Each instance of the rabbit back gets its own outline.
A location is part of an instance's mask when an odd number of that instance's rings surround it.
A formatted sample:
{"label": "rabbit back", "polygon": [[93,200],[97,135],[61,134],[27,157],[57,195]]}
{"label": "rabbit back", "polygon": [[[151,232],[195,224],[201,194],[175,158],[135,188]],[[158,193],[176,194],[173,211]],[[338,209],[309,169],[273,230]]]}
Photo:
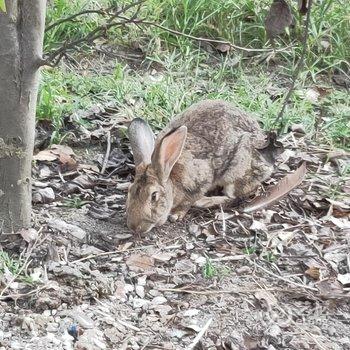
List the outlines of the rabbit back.
{"label": "rabbit back", "polygon": [[218,187],[222,187],[226,195],[232,198],[241,197],[252,191],[265,179],[270,176],[273,167],[265,161],[258,151],[265,142],[265,134],[261,129],[257,121],[244,112],[225,101],[219,100],[205,100],[193,105],[172,120],[159,134],[156,143],[171,131],[183,125],[187,126],[187,138],[183,151],[172,172],[171,177],[175,186],[175,202],[184,201],[184,196],[188,196],[190,200],[196,200],[209,191]]}

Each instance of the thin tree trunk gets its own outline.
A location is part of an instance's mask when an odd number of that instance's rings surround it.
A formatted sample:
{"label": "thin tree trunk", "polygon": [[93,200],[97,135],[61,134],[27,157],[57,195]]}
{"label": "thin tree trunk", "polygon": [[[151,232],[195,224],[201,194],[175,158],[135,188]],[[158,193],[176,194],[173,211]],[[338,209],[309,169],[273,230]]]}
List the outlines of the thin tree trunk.
{"label": "thin tree trunk", "polygon": [[30,225],[31,213],[31,165],[34,141],[35,123],[35,115],[39,75],[39,62],[41,58],[45,19],[46,0],[6,0],[7,9],[6,13],[0,12],[0,232],[11,232]]}

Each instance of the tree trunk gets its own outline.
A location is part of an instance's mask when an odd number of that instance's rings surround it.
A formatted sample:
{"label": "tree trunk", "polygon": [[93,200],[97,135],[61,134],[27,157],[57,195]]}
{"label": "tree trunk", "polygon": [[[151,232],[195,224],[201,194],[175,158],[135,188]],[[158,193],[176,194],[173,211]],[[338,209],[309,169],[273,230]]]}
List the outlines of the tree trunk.
{"label": "tree trunk", "polygon": [[39,75],[39,63],[41,59],[45,19],[46,0],[6,0],[6,13],[0,11],[0,232],[11,232],[30,225],[31,215],[31,167],[35,128],[35,115]]}

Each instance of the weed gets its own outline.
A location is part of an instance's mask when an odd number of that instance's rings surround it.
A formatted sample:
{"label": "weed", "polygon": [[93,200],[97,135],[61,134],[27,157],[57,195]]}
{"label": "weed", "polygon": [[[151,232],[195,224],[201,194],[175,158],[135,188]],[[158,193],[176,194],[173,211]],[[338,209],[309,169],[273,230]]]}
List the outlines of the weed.
{"label": "weed", "polygon": [[265,260],[271,263],[275,262],[278,259],[276,255],[272,252],[267,252],[263,257]]}
{"label": "weed", "polygon": [[247,247],[243,249],[244,254],[251,255],[255,253],[256,253],[257,248],[255,247]]}
{"label": "weed", "polygon": [[210,258],[208,258],[207,257],[206,262],[203,268],[203,277],[207,279],[210,279],[216,277],[223,277],[229,274],[230,273],[230,269],[226,267],[218,267],[214,265]]}
{"label": "weed", "polygon": [[79,196],[75,196],[71,198],[69,198],[64,200],[63,205],[70,208],[77,208],[77,209],[81,208],[90,202],[82,200]]}
{"label": "weed", "polygon": [[27,273],[25,267],[23,270],[23,261],[19,258],[17,258],[11,257],[8,253],[4,251],[0,251],[0,282],[3,278],[3,276],[7,276],[12,279],[15,276],[17,276],[17,280],[24,283],[29,284],[33,284],[34,282],[33,278],[29,275]]}
{"label": "weed", "polygon": [[206,262],[203,268],[203,274],[204,278],[209,279],[214,277],[217,276],[217,270],[213,263],[212,262],[208,257],[206,261]]}

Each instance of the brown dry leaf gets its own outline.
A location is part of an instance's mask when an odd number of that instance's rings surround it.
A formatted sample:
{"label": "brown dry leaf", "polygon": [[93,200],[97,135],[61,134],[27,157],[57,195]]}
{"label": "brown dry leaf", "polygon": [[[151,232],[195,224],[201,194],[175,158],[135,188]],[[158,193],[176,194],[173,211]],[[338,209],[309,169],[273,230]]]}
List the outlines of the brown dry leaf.
{"label": "brown dry leaf", "polygon": [[126,263],[130,270],[136,272],[143,272],[151,270],[154,266],[154,258],[144,254],[145,255],[132,254],[126,261]]}
{"label": "brown dry leaf", "polygon": [[257,197],[244,208],[243,209],[244,212],[249,213],[265,207],[274,203],[282,198],[297,186],[301,183],[306,173],[306,164],[304,161],[303,164],[293,173],[287,175],[283,178],[268,192],[267,196],[261,196]]}
{"label": "brown dry leaf", "polygon": [[33,156],[33,159],[37,161],[48,161],[50,162],[58,159],[58,155],[54,154],[49,150],[44,150],[37,153],[37,154]]}
{"label": "brown dry leaf", "polygon": [[320,269],[318,267],[312,266],[308,268],[305,272],[305,274],[315,280],[319,280],[320,276]]}
{"label": "brown dry leaf", "polygon": [[293,18],[291,10],[289,4],[284,0],[274,0],[266,17],[265,22],[265,29],[268,36],[271,39],[284,32],[285,28],[290,26],[293,22]]}
{"label": "brown dry leaf", "polygon": [[24,240],[28,243],[32,242],[36,240],[38,236],[38,231],[33,228],[28,228],[30,229],[22,229],[18,232],[17,233],[21,235]]}
{"label": "brown dry leaf", "polygon": [[73,150],[70,147],[61,145],[55,145],[55,144],[51,146],[51,149],[49,149],[41,151],[33,157],[34,160],[41,161],[47,161],[49,162],[54,161],[58,159],[62,165],[66,168],[71,168],[75,167],[76,163],[76,162],[72,157],[74,154]]}
{"label": "brown dry leaf", "polygon": [[73,155],[74,155],[74,152],[71,147],[63,145],[53,144],[51,147],[51,152],[58,155],[62,154]]}
{"label": "brown dry leaf", "polygon": [[277,300],[275,296],[273,294],[266,290],[260,290],[255,293],[255,297],[260,301],[264,300],[268,307],[268,308],[272,308],[273,306],[277,305]]}
{"label": "brown dry leaf", "polygon": [[316,286],[319,290],[319,291],[322,296],[326,296],[333,297],[339,295],[343,293],[343,289],[341,284],[336,280],[334,278],[330,278],[321,281],[316,284]]}
{"label": "brown dry leaf", "polygon": [[163,252],[158,252],[160,253],[153,254],[152,257],[153,258],[158,261],[165,262],[169,261],[172,257],[173,257],[177,255],[173,253]]}

